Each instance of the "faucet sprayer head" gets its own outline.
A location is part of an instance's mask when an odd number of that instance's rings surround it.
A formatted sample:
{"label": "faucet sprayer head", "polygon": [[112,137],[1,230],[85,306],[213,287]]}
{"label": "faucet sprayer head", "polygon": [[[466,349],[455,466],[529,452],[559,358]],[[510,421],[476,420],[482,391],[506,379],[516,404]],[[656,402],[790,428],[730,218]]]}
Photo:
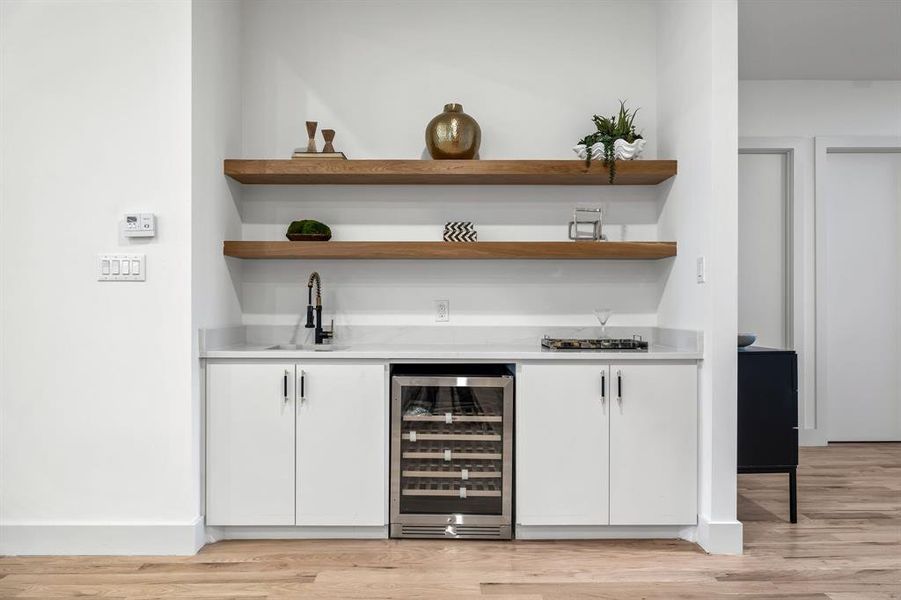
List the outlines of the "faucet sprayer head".
{"label": "faucet sprayer head", "polygon": [[315,281],[316,289],[316,306],[321,306],[321,281],[320,277],[318,273],[314,271],[310,276],[308,282],[308,304],[312,305],[312,289]]}

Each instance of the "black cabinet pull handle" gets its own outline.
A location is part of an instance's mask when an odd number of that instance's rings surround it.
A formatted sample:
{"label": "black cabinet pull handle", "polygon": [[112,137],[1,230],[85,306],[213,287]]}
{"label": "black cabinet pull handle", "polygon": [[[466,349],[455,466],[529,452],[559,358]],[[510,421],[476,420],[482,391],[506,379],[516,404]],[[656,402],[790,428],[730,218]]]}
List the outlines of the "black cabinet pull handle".
{"label": "black cabinet pull handle", "polygon": [[283,376],[283,399],[286,403],[288,400],[288,372],[286,369]]}
{"label": "black cabinet pull handle", "polygon": [[606,399],[606,381],[605,372],[601,372],[601,400],[603,403]]}
{"label": "black cabinet pull handle", "polygon": [[617,399],[622,402],[623,392],[623,387],[622,372],[620,369],[617,373]]}
{"label": "black cabinet pull handle", "polygon": [[305,372],[301,369],[300,376],[300,397],[301,403],[305,398]]}

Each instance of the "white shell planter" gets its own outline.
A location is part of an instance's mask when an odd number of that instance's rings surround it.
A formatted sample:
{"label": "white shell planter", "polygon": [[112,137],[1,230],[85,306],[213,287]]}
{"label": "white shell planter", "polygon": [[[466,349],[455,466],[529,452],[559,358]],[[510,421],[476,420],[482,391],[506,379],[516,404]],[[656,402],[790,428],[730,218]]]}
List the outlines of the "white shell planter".
{"label": "white shell planter", "polygon": [[622,139],[617,139],[614,143],[614,155],[616,160],[630,160],[638,158],[641,154],[647,141],[643,139],[636,139],[633,143],[629,143]]}
{"label": "white shell planter", "polygon": [[604,155],[604,144],[599,142],[599,143],[594,144],[589,148],[583,144],[579,144],[573,147],[573,150],[579,158],[584,160],[588,158],[588,153],[590,149],[592,159],[603,159]]}
{"label": "white shell planter", "polygon": [[[617,139],[614,143],[614,156],[616,160],[632,160],[638,158],[641,154],[646,143],[645,139],[638,139],[631,143],[626,142],[624,139]],[[580,159],[587,159],[589,150],[593,159],[598,159],[602,160],[604,157],[604,144],[600,142],[594,144],[589,148],[583,144],[579,144],[573,147],[573,150]]]}

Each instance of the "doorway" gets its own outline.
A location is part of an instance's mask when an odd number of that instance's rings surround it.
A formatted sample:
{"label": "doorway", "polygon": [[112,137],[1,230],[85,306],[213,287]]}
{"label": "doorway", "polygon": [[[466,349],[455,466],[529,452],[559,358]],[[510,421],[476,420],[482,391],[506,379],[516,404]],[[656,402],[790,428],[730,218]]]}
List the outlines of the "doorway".
{"label": "doorway", "polygon": [[757,334],[757,346],[785,349],[793,348],[792,323],[792,218],[790,154],[779,151],[757,150],[742,150],[739,155],[739,203],[738,320],[739,332]]}

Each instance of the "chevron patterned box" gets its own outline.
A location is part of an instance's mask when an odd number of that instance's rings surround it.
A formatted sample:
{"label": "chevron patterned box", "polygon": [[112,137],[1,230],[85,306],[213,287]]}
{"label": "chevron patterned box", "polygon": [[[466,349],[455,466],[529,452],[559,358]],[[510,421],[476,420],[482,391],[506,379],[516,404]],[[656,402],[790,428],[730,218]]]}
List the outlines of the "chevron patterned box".
{"label": "chevron patterned box", "polygon": [[444,230],[443,240],[447,242],[477,242],[477,233],[474,228],[472,222],[446,222]]}

